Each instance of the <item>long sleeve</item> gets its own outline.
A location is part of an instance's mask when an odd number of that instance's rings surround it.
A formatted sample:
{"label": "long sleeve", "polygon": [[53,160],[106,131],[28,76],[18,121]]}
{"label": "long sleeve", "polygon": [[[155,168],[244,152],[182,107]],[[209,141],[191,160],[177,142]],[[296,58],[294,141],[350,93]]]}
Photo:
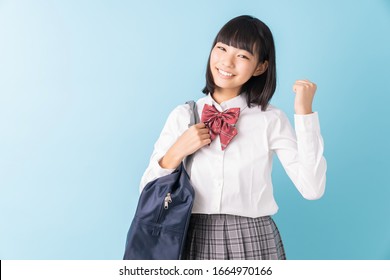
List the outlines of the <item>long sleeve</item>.
{"label": "long sleeve", "polygon": [[142,177],[139,188],[141,192],[146,184],[151,181],[155,179],[172,173],[175,169],[165,169],[160,166],[159,162],[161,158],[165,155],[168,150],[176,141],[188,127],[189,120],[190,116],[189,114],[188,105],[180,105],[173,110],[170,114],[161,132],[159,137],[154,146],[154,150],[151,156],[149,164]]}
{"label": "long sleeve", "polygon": [[277,111],[278,116],[274,120],[268,127],[270,135],[270,149],[276,153],[288,175],[303,197],[310,200],[319,199],[323,194],[325,190],[326,178],[326,172],[327,166],[325,158],[323,157],[324,145],[320,130],[318,115],[316,112],[308,115],[294,115],[295,127],[295,133],[289,121],[285,114],[281,111]]}
{"label": "long sleeve", "polygon": [[[196,194],[192,213],[213,214],[227,214],[251,217],[274,215],[278,210],[278,206],[273,195],[272,172],[273,154],[277,155],[289,176],[301,194],[308,199],[318,199],[323,195],[325,188],[326,162],[323,156],[323,145],[317,113],[302,116],[295,115],[295,132],[285,113],[270,104],[264,112],[257,106],[248,107],[245,95],[241,95],[218,104],[210,94],[197,101],[198,112],[200,116],[205,104],[213,105],[221,112],[231,108],[241,108],[240,116],[236,125],[238,133],[226,149],[222,150],[219,135],[210,143],[195,152],[190,170],[191,182]],[[183,104],[175,108],[169,116],[156,143],[148,165],[141,180],[139,188],[142,191],[146,184],[155,179],[172,173],[174,169],[162,169],[159,162],[168,150],[187,129],[190,121],[190,111],[187,105]]]}

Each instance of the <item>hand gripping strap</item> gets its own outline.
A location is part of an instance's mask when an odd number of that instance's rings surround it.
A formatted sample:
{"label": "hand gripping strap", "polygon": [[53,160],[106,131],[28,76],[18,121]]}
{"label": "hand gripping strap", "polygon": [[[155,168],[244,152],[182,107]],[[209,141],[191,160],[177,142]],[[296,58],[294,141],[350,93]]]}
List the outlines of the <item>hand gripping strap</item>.
{"label": "hand gripping strap", "polygon": [[[188,125],[188,127],[190,127],[195,124],[199,123],[200,120],[197,109],[196,102],[192,100],[193,101],[188,101],[185,103],[189,105],[190,115],[190,122]],[[192,164],[193,154],[187,156],[184,163],[185,163],[185,168],[189,176],[191,176],[191,168]]]}

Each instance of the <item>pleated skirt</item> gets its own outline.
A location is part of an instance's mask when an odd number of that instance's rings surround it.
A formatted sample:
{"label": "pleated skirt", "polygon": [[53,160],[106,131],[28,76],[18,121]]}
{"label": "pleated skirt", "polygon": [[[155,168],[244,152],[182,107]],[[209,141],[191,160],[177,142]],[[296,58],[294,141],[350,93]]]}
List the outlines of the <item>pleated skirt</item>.
{"label": "pleated skirt", "polygon": [[210,215],[202,214],[192,214],[191,218],[183,256],[183,259],[192,260],[282,260],[286,259],[283,243],[278,229],[271,216],[267,216],[256,218],[238,216],[223,214],[214,214]]}

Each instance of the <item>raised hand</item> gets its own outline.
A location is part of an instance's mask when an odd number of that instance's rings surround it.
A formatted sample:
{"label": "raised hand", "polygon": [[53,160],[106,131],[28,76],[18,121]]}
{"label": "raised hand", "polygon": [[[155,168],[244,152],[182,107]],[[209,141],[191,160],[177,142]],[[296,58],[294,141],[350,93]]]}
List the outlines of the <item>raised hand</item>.
{"label": "raised hand", "polygon": [[294,83],[293,88],[293,90],[296,94],[295,98],[295,102],[294,106],[296,115],[297,114],[309,114],[313,112],[312,109],[313,98],[317,88],[316,84],[308,80],[298,80]]}

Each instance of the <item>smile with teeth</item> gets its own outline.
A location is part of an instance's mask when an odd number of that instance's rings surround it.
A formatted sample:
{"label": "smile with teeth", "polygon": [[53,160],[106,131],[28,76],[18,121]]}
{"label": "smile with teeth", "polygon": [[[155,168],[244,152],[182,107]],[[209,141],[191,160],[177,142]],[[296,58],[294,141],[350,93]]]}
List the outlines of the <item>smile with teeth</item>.
{"label": "smile with teeth", "polygon": [[218,72],[222,75],[227,77],[231,77],[234,75],[231,73],[227,72],[220,69],[218,69]]}

